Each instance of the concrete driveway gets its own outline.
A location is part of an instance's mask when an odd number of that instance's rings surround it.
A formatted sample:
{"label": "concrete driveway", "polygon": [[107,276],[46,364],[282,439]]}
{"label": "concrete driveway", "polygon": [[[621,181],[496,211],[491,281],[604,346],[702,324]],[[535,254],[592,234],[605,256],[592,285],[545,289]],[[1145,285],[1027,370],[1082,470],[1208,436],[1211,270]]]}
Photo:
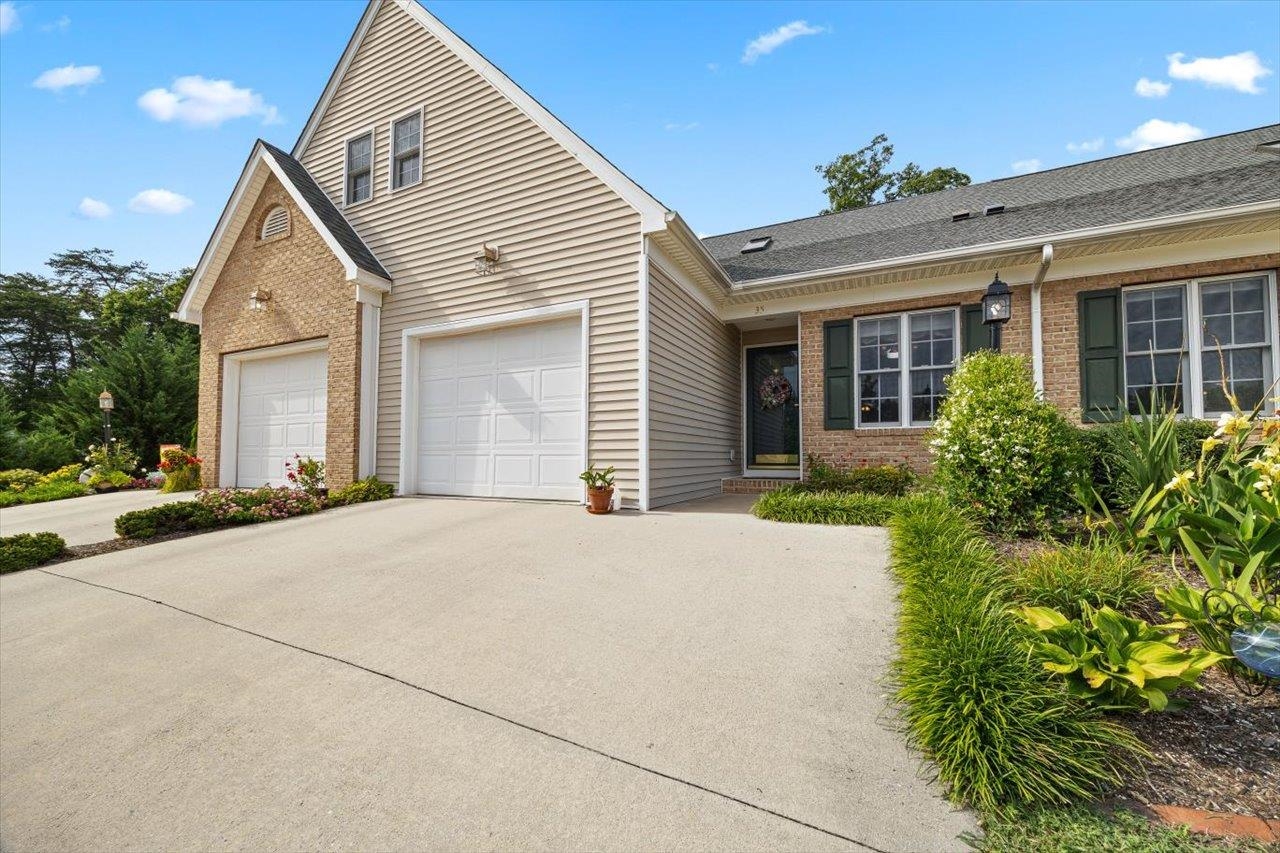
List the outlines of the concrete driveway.
{"label": "concrete driveway", "polygon": [[893,728],[878,682],[890,653],[893,603],[882,530],[778,525],[753,519],[728,500],[676,512],[595,517],[569,506],[424,499],[393,501],[163,543],[0,577],[0,847],[7,849],[395,849],[414,848],[924,850],[961,849],[956,836],[975,825],[940,799]]}
{"label": "concrete driveway", "polygon": [[153,489],[114,492],[0,509],[0,536],[48,531],[60,534],[69,546],[97,543],[115,538],[114,521],[117,516],[129,511],[191,498],[196,492],[165,494]]}

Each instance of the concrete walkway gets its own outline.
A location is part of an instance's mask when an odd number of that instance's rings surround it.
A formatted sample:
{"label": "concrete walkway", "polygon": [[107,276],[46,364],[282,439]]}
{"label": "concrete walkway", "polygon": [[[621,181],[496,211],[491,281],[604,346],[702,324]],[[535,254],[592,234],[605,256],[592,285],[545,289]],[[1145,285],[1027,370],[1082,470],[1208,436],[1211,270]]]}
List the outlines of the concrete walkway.
{"label": "concrete walkway", "polygon": [[451,500],[399,500],[182,539],[55,566],[0,577],[0,837],[4,849],[331,848],[949,850],[974,822],[942,801],[894,730],[878,681],[891,651],[892,603],[883,530],[776,525],[711,502],[707,510],[594,517],[570,506]]}
{"label": "concrete walkway", "polygon": [[68,545],[79,545],[97,543],[115,538],[114,521],[117,516],[129,511],[191,498],[196,492],[165,494],[153,489],[114,492],[0,509],[0,537],[20,533],[53,532],[62,536]]}

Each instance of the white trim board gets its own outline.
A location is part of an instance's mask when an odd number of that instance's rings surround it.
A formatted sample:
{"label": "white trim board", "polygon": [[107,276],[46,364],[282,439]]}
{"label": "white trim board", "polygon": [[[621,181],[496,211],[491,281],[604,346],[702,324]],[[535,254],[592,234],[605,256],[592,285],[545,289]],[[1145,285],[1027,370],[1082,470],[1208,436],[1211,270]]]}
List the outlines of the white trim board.
{"label": "white trim board", "polygon": [[581,467],[584,471],[589,465],[590,311],[589,299],[569,302],[454,321],[449,321],[406,328],[401,333],[400,445],[397,495],[416,494],[418,437],[417,428],[419,373],[418,343],[425,339],[527,324],[576,315],[580,316],[581,334],[582,407],[581,422]]}
{"label": "white trim board", "polygon": [[665,230],[668,209],[611,163],[488,60],[414,0],[371,0],[316,106],[293,149],[293,156],[301,157],[315,132],[372,23],[386,1],[392,3],[407,14],[494,88],[640,214],[643,233]]}
{"label": "white trim board", "polygon": [[327,351],[329,340],[325,337],[223,354],[222,359],[221,403],[218,450],[218,481],[221,488],[234,487],[237,477],[239,406],[241,366],[246,361],[258,360],[307,352]]}

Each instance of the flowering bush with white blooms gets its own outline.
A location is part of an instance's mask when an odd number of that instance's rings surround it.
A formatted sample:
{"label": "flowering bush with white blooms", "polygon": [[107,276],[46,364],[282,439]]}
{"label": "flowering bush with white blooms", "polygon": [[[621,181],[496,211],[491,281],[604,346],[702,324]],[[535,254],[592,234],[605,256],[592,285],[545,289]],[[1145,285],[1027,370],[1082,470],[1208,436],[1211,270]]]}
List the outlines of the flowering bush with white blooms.
{"label": "flowering bush with white blooms", "polygon": [[1031,529],[1060,516],[1071,504],[1075,485],[1086,469],[1076,429],[1036,392],[1026,358],[984,351],[965,358],[947,382],[947,394],[933,428],[929,446],[934,457],[935,482],[954,503],[971,508],[988,528],[1010,532]]}

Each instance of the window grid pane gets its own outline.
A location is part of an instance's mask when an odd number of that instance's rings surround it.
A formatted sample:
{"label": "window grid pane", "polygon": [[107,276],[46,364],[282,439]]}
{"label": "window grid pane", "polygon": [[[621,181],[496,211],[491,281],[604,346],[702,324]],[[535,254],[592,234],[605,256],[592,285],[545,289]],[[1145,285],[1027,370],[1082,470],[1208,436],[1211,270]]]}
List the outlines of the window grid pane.
{"label": "window grid pane", "polygon": [[1126,406],[1132,415],[1168,406],[1183,412],[1182,378],[1184,374],[1186,329],[1184,288],[1180,285],[1131,291],[1124,294]]}
{"label": "window grid pane", "polygon": [[1240,407],[1248,411],[1260,402],[1270,381],[1270,349],[1267,329],[1266,277],[1208,283],[1200,286],[1202,391],[1206,416],[1232,409],[1226,393],[1234,395]]}
{"label": "window grid pane", "polygon": [[371,197],[372,141],[372,134],[367,134],[351,141],[347,144],[347,175],[346,202],[350,204],[366,200]]}
{"label": "window grid pane", "polygon": [[945,393],[945,379],[954,369],[955,345],[954,313],[949,311],[910,315],[909,322],[912,345],[910,362],[911,382],[911,420],[913,424],[926,423],[934,420]]}
{"label": "window grid pane", "polygon": [[859,369],[859,424],[896,425],[900,420],[900,322],[898,317],[858,321]]}

